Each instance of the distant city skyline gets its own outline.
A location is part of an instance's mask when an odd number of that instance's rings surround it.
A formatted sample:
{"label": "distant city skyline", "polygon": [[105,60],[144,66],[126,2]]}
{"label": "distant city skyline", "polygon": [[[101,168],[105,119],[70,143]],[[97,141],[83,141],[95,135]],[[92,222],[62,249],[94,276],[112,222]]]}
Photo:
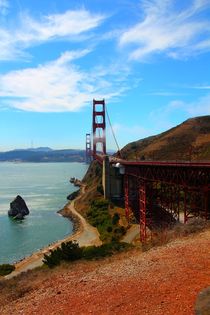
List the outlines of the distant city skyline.
{"label": "distant city skyline", "polygon": [[[169,0],[80,0],[30,0],[0,0],[0,152],[20,148],[38,147],[85,149],[85,134],[91,132],[93,99],[105,99],[108,110],[116,137],[121,147],[132,141],[162,132],[192,117],[210,114],[210,0],[191,0],[187,1]],[[117,150],[109,127],[107,121],[107,148]]]}

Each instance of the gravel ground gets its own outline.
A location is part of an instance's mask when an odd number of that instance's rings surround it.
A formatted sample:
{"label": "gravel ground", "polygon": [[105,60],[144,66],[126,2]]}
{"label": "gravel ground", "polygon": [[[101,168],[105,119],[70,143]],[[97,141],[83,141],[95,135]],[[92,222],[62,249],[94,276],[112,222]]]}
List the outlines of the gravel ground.
{"label": "gravel ground", "polygon": [[18,285],[22,285],[22,292],[15,296],[6,294],[5,288],[1,289],[0,302],[0,315],[11,314],[22,314],[26,315],[33,314],[39,315],[44,314],[61,315],[71,314],[75,315],[84,314],[104,315],[123,314],[133,315],[137,314],[148,315],[189,315],[194,314],[194,307],[197,295],[204,288],[210,285],[210,230],[200,234],[174,241],[165,246],[154,248],[147,252],[141,253],[136,249],[101,260],[89,262],[82,261],[50,271],[42,272],[41,274],[30,272],[19,278]]}

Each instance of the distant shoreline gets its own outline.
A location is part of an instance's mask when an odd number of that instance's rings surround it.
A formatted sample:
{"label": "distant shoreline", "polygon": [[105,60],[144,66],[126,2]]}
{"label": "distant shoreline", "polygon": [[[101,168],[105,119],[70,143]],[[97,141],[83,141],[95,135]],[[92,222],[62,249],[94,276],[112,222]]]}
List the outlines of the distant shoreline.
{"label": "distant shoreline", "polygon": [[8,151],[0,152],[0,162],[11,162],[20,163],[27,162],[37,163],[44,162],[42,163],[55,162],[85,162],[85,150],[77,149],[59,149],[55,150],[47,147],[40,147],[40,148],[18,149]]}

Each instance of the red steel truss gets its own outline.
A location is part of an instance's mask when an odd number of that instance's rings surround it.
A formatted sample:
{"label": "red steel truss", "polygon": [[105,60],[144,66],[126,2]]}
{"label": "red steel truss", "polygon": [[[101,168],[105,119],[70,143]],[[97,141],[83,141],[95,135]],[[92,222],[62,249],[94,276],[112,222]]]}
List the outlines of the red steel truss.
{"label": "red steel truss", "polygon": [[93,156],[95,156],[99,151],[99,147],[98,149],[97,144],[100,144],[101,146],[102,147],[100,152],[104,155],[106,155],[106,138],[105,131],[106,127],[105,114],[105,100],[93,100],[93,121],[92,125],[93,131]]}
{"label": "red steel truss", "polygon": [[[172,219],[179,220],[180,212],[181,210],[184,215],[184,220],[185,224],[191,217],[202,217],[207,220],[210,219],[210,166],[197,163],[188,164],[172,165],[169,163],[160,164],[146,163],[133,164],[126,160],[125,165],[122,160],[120,164],[124,164],[126,180],[132,182],[136,182],[136,177],[138,180],[138,200],[135,201],[138,203],[140,217],[139,221],[140,225],[140,237],[143,242],[147,239],[146,228],[150,222],[148,219],[149,212],[154,217],[157,206],[167,213],[170,214]],[[126,192],[127,196],[126,201],[128,205],[130,193]]]}
{"label": "red steel truss", "polygon": [[143,180],[139,180],[139,200],[140,218],[140,240],[143,241],[146,239],[146,182]]}
{"label": "red steel truss", "polygon": [[125,209],[125,213],[128,223],[129,221],[130,208],[129,205],[129,179],[127,175],[125,175],[124,178],[124,193]]}
{"label": "red steel truss", "polygon": [[[179,221],[181,211],[183,215],[184,224],[191,218],[196,217],[201,217],[207,220],[210,220],[210,162],[198,163],[180,162],[182,163],[157,161],[158,162],[143,161],[139,162],[127,161],[110,157],[110,164],[120,163],[125,168],[124,185],[125,213],[128,221],[132,211],[140,224],[140,238],[143,243],[147,238],[147,227],[153,227],[154,216],[159,216],[159,220],[164,228],[164,221],[168,214],[170,214],[170,220],[174,220]],[[103,160],[103,155],[96,154],[94,157],[101,165]],[[162,214],[157,213],[157,208],[162,209]]]}

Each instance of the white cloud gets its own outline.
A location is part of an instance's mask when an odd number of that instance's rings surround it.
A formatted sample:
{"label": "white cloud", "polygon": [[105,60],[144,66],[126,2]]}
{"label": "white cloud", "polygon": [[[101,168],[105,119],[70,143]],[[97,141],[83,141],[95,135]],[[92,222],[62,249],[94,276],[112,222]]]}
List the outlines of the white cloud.
{"label": "white cloud", "polygon": [[117,79],[122,76],[122,72],[112,76],[112,80],[107,74],[107,69],[102,69],[99,76],[95,70],[87,71],[83,71],[73,65],[73,60],[83,57],[91,51],[84,50],[82,51],[68,51],[62,54],[58,59],[35,68],[27,68],[22,70],[12,71],[0,76],[0,93],[1,103],[4,108],[7,104],[8,107],[27,111],[46,112],[78,111],[94,98],[106,98],[106,100],[115,99],[127,89],[126,83]]}
{"label": "white cloud", "polygon": [[210,89],[210,85],[199,85],[195,86],[191,87],[191,88],[201,90],[209,90]]}
{"label": "white cloud", "polygon": [[40,21],[34,19],[26,14],[22,15],[22,29],[18,30],[17,35],[17,40],[22,42],[26,42],[26,44],[33,42],[46,41],[58,38],[71,37],[75,36],[88,31],[97,27],[101,23],[104,18],[102,15],[94,15],[85,10],[76,10],[74,11],[67,11],[62,14],[57,14],[45,16],[40,19]]}
{"label": "white cloud", "polygon": [[144,60],[153,54],[164,53],[173,58],[178,58],[185,57],[208,50],[210,50],[210,22],[197,15],[206,9],[210,6],[209,0],[194,0],[189,7],[178,10],[175,6],[176,1],[172,0],[144,0],[142,6],[144,16],[143,20],[122,34],[119,40],[120,46],[131,45],[131,49],[130,58],[136,60]]}
{"label": "white cloud", "polygon": [[76,38],[78,41],[80,36],[99,26],[101,24],[105,17],[99,14],[92,14],[86,10],[82,9],[82,10],[67,11],[61,14],[57,14],[44,16],[37,20],[25,13],[21,13],[20,21],[16,22],[15,28],[3,27],[0,27],[0,60],[9,60],[25,56],[25,49],[32,46],[51,41],[59,40],[63,39],[67,40]]}
{"label": "white cloud", "polygon": [[181,93],[176,92],[164,91],[158,91],[154,92],[151,92],[146,95],[159,96],[167,97],[172,96],[184,95]]}

